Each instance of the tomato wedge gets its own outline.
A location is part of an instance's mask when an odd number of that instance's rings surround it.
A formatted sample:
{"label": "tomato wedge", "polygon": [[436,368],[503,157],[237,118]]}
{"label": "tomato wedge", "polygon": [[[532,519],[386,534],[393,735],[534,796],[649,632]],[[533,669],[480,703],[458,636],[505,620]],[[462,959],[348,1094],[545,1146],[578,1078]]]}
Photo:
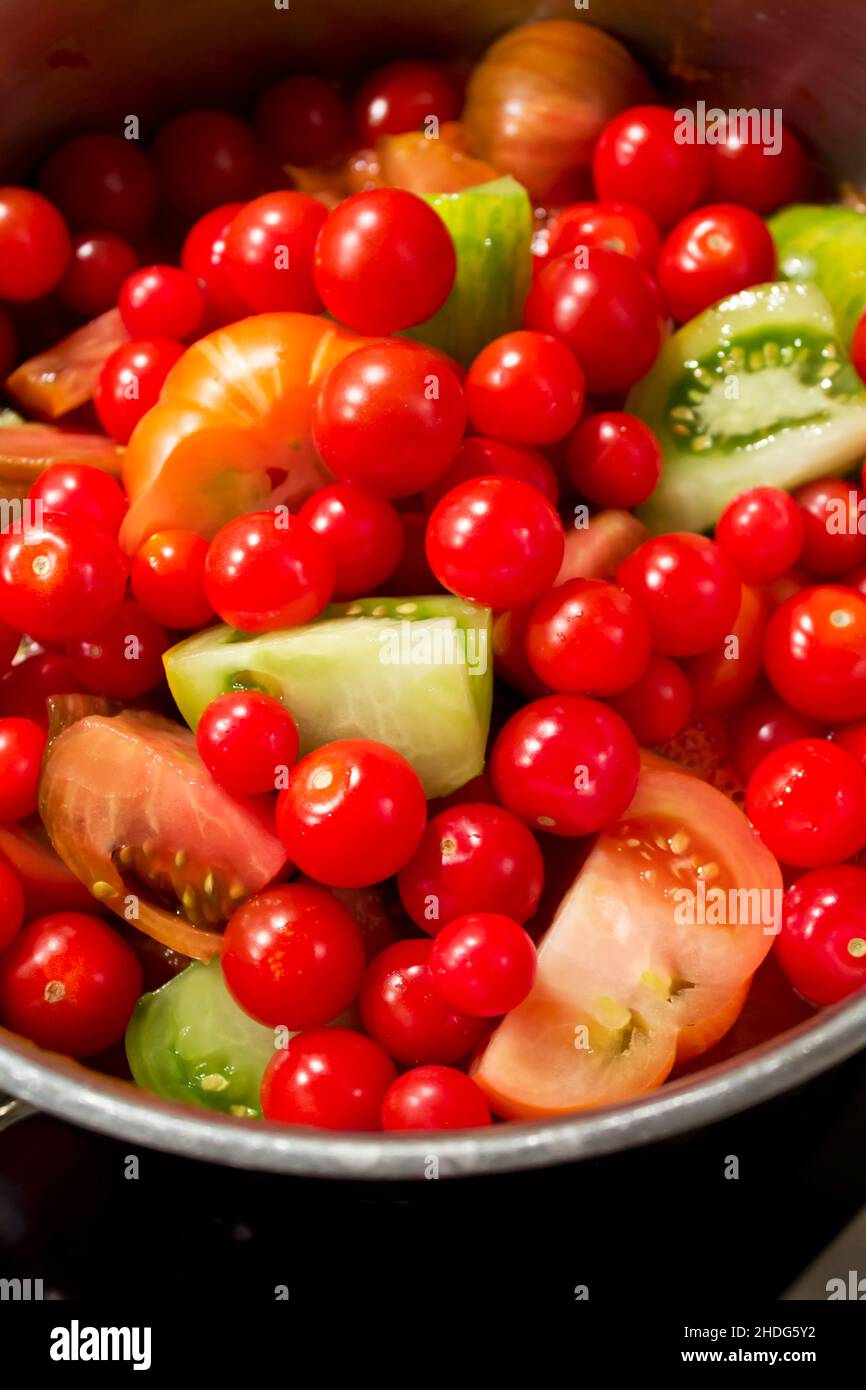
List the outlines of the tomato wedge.
{"label": "tomato wedge", "polygon": [[733,1024],[745,998],[749,980],[771,947],[782,888],[780,868],[741,812],[717,790],[651,754],[644,754],[637,792],[623,819],[600,837],[561,902],[540,945],[536,983],[527,999],[501,1022],[475,1064],[474,1075],[497,1114],[513,1118],[561,1114],[626,1100],[655,1088],[665,1080],[675,1062],[711,1046]]}
{"label": "tomato wedge", "polygon": [[134,552],[151,534],[166,528],[191,529],[209,539],[227,521],[244,512],[298,503],[329,478],[312,441],[311,416],[315,385],[334,364],[366,341],[318,316],[298,313],[275,313],[254,316],[217,330],[198,341],[181,357],[167,377],[158,403],[139,421],[126,449],[122,474],[131,504],[119,537],[128,554]]}
{"label": "tomato wedge", "polygon": [[27,414],[56,419],[84,405],[91,399],[102,367],[109,356],[129,338],[117,309],[112,309],[76,330],[49,349],[22,363],[5,381],[5,391]]}

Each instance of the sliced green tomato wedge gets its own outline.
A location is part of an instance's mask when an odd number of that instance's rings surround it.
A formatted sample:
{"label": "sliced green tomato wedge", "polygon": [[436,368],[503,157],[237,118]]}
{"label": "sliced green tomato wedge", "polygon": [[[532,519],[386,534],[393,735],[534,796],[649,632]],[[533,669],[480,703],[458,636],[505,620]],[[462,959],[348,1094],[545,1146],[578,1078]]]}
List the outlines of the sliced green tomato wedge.
{"label": "sliced green tomato wedge", "polygon": [[456,193],[426,194],[426,200],[436,209],[452,236],[457,256],[457,273],[454,287],[446,303],[431,319],[409,331],[408,335],[446,352],[466,366],[494,338],[521,326],[523,305],[529,286],[531,267],[532,208],[526,189],[509,175]]}
{"label": "sliced green tomato wedge", "polygon": [[256,1022],[237,1005],[224,984],[220,960],[216,958],[206,965],[195,962],[156,991],[144,994],[137,1004],[126,1033],[126,1053],[134,1079],[141,1087],[165,1099],[196,1104],[207,1108],[251,1118],[260,1117],[259,1093],[262,1073],[275,1048],[275,1031]]}
{"label": "sliced green tomato wedge", "polygon": [[814,285],[783,282],[762,285],[727,298],[692,320],[667,341],[653,368],[630,392],[626,407],[652,427],[661,442],[665,461],[659,485],[638,514],[655,531],[686,529],[701,532],[715,523],[729,500],[759,483],[788,489],[852,464],[866,452],[866,391],[841,346],[827,301]]}
{"label": "sliced green tomato wedge", "polygon": [[413,598],[372,598],[329,607],[321,619],[309,624],[249,637],[227,626],[211,628],[174,646],[164,657],[169,686],[183,718],[194,730],[206,706],[221,693],[241,689],[262,689],[281,699],[297,721],[303,754],[333,739],[361,737],[383,741],[401,752],[418,772],[429,798],[450,794],[483,770],[492,696],[492,657],[489,610],[445,595]]}
{"label": "sliced green tomato wedge", "polygon": [[777,214],[767,222],[776,245],[780,270],[787,280],[814,281],[826,297],[832,309],[843,341],[849,345],[858,320],[866,304],[866,216],[850,208],[819,205],[792,205]]}

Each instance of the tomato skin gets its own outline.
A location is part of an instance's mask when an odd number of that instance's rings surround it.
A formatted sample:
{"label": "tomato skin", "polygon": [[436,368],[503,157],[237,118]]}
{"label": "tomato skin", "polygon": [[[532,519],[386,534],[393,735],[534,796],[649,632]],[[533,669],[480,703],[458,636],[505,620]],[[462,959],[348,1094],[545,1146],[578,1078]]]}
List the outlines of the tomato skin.
{"label": "tomato skin", "polygon": [[127,509],[125,497],[117,481],[102,469],[84,464],[67,463],[49,466],[39,477],[27,494],[32,502],[40,501],[46,512],[60,513],[87,524],[101,527],[111,536],[116,537]]}
{"label": "tomato skin", "polygon": [[448,1003],[461,1012],[474,1017],[491,1018],[501,1016],[519,1005],[530,992],[536,974],[536,951],[531,939],[521,925],[508,916],[488,912],[463,915],[446,924],[437,935],[430,953],[429,964],[437,990]]}
{"label": "tomato skin", "polygon": [[39,724],[28,718],[11,717],[0,720],[0,820],[19,820],[33,814],[37,808],[40,767],[46,743],[46,732]]}
{"label": "tomato skin", "polygon": [[639,769],[638,748],[630,729],[618,715],[601,703],[581,696],[557,695],[535,700],[513,715],[503,727],[492,748],[491,765],[494,788],[501,803],[527,823],[560,836],[588,835],[606,825],[624,810],[634,793]]}
{"label": "tomato skin", "polygon": [[322,536],[332,551],[336,569],[334,598],[339,600],[355,598],[375,591],[394,571],[403,552],[404,534],[399,515],[386,499],[348,484],[335,484],[315,492],[301,507],[299,515],[313,531]]}
{"label": "tomato skin", "polygon": [[768,601],[762,591],[744,583],[739,611],[729,633],[718,644],[690,660],[687,667],[695,711],[702,714],[724,714],[741,705],[751,692],[761,673],[764,637],[767,624]]}
{"label": "tomato skin", "polygon": [[321,78],[304,74],[289,77],[273,85],[262,96],[256,109],[256,125],[260,138],[267,143],[281,162],[300,167],[323,163],[338,153],[347,132],[347,118],[342,99],[333,84]]}
{"label": "tomato skin", "polygon": [[120,605],[126,584],[126,567],[116,542],[104,530],[58,514],[46,514],[42,527],[32,527],[21,536],[10,533],[0,534],[0,618],[22,628],[39,641],[58,642],[73,640],[102,625]]}
{"label": "tomato skin", "polygon": [[818,1005],[829,1005],[847,997],[866,985],[866,869],[838,863],[832,867],[815,869],[801,876],[785,893],[783,911],[783,927],[776,944],[776,957],[790,983],[806,998]]}
{"label": "tomato skin", "polygon": [[866,771],[866,721],[860,721],[834,728],[827,736],[851,753]]}
{"label": "tomato skin", "polygon": [[748,583],[771,583],[779,579],[798,562],[803,547],[805,532],[803,516],[795,500],[786,491],[771,487],[757,487],[745,492],[728,504],[717,523],[715,540],[729,556],[742,579]]}
{"label": "tomato skin", "polygon": [[674,111],[664,107],[647,105],[632,108],[617,115],[603,129],[596,145],[593,160],[593,177],[598,197],[606,201],[624,200],[642,207],[662,229],[671,226],[701,202],[709,179],[707,147],[693,143],[679,143],[676,138],[677,123]]}
{"label": "tomato skin", "polygon": [[42,168],[38,182],[42,192],[57,205],[75,230],[85,231],[95,228],[129,237],[138,236],[150,226],[156,209],[158,192],[155,166],[149,156],[140,150],[134,142],[113,134],[91,134],[74,137],[59,147]]}
{"label": "tomato skin", "polygon": [[204,578],[208,544],[194,532],[183,530],[170,530],[156,533],[148,539],[133,558],[130,574],[131,585],[135,597],[142,609],[163,626],[182,630],[197,629],[209,623],[215,615],[205,592]]}
{"label": "tomato skin", "polygon": [[136,269],[123,283],[118,296],[118,307],[125,327],[132,339],[166,338],[181,341],[193,335],[203,322],[205,311],[205,295],[194,278],[185,271],[174,266],[157,264]]}
{"label": "tomato skin", "polygon": [[459,485],[437,503],[427,524],[426,550],[431,569],[443,586],[460,596],[501,610],[538,597],[553,585],[562,561],[565,540],[562,525],[552,505],[533,487],[517,480],[501,477],[483,477]]}
{"label": "tomato skin", "polygon": [[222,111],[201,109],[189,111],[168,122],[159,133],[154,143],[152,153],[159,168],[166,200],[177,212],[191,219],[198,217],[221,204],[248,199],[254,191],[258,162],[258,149],[250,129],[238,119]]}
{"label": "tomato skin", "polygon": [[437,1063],[446,1064],[455,1062],[472,1051],[482,1036],[485,1023],[453,1009],[437,991],[429,963],[432,945],[431,941],[406,939],[387,947],[368,966],[360,994],[360,1009],[365,1028],[398,1062],[412,1064]]}
{"label": "tomato skin", "polygon": [[372,145],[381,135],[399,134],[421,128],[429,116],[436,116],[440,124],[457,119],[460,108],[460,96],[454,81],[444,68],[437,64],[414,60],[398,60],[375,71],[362,84],[354,104],[355,123],[361,141]]}
{"label": "tomato skin", "polygon": [[0,298],[16,302],[26,302],[38,299],[50,292],[61,280],[71,253],[71,244],[66,224],[54,205],[39,194],[25,188],[7,186],[0,188]]}
{"label": "tomato skin", "polygon": [[440,477],[424,491],[423,499],[425,510],[429,513],[440,499],[460,483],[482,476],[502,476],[515,478],[537,488],[555,507],[559,499],[559,483],[555,470],[540,451],[528,445],[513,445],[497,439],[474,436],[464,440],[451,463]]}
{"label": "tomato skin", "polygon": [[282,311],[319,312],[322,302],[313,278],[313,255],[318,235],[328,215],[324,204],[311,196],[290,190],[280,190],[250,201],[232,220],[226,233],[224,259],[226,277],[230,290],[253,312]]}
{"label": "tomato skin", "polygon": [[74,673],[71,661],[67,655],[55,651],[35,654],[14,666],[0,678],[0,717],[14,716],[31,719],[47,728],[46,700],[49,696],[80,692],[81,685]]}
{"label": "tomato skin", "polygon": [[164,678],[162,658],[170,643],[165,629],[133,601],[125,599],[106,622],[68,645],[73,671],[83,688],[113,699],[135,699],[157,686]]}
{"label": "tomato skin", "polygon": [[223,526],[211,543],[205,563],[205,593],[213,609],[226,622],[244,632],[255,633],[306,623],[316,617],[332,596],[335,580],[335,566],[328,546],[299,517],[275,512],[254,512],[239,517]]}
{"label": "tomato skin", "polygon": [[804,526],[804,536],[801,561],[812,574],[822,578],[836,578],[866,562],[866,521],[862,520],[866,512],[866,496],[861,489],[844,479],[830,478],[808,483],[794,495],[800,507]]}
{"label": "tomato skin", "polygon": [[410,1069],[394,1081],[385,1096],[382,1107],[382,1121],[385,1132],[420,1130],[424,1131],[462,1129],[484,1126],[491,1124],[490,1111],[482,1091],[470,1077],[452,1067],[431,1064]]}
{"label": "tomato skin", "polygon": [[702,207],[690,213],[671,230],[662,248],[658,264],[658,284],[674,319],[679,323],[684,323],[723,298],[755,284],[774,280],[776,273],[776,253],[773,239],[762,218],[750,210],[737,205],[720,203]]}
{"label": "tomato skin", "polygon": [[780,605],[771,618],[766,632],[764,653],[766,672],[776,692],[788,704],[801,713],[823,721],[848,721],[866,717],[866,598],[857,592],[831,586],[820,586],[801,590]]}
{"label": "tomato skin", "polygon": [[727,556],[715,543],[701,536],[683,532],[653,537],[636,548],[621,564],[617,573],[617,581],[642,607],[650,625],[654,650],[669,656],[695,655],[712,647],[729,633],[741,604],[741,585],[735,570]]}
{"label": "tomato skin", "polygon": [[181,344],[166,339],[159,338],[125,343],[109,356],[101,370],[93,396],[94,407],[102,427],[121,444],[126,444],[139,420],[157,403],[164,382],[170,370],[183,354]]}
{"label": "tomato skin", "polygon": [[[735,771],[744,783],[748,781],[758,764],[770,753],[794,741],[820,736],[822,727],[815,721],[793,709],[782,701],[774,698],[767,698],[750,705],[736,716],[729,730],[729,748]],[[848,746],[843,739],[839,739],[843,746]]]}
{"label": "tomato skin", "polygon": [[636,260],[613,251],[598,249],[589,252],[587,266],[578,265],[570,254],[553,260],[541,271],[527,297],[523,319],[527,328],[558,337],[570,348],[584,372],[587,390],[593,395],[626,390],[649,370],[658,354],[666,327],[661,297],[651,277]]}
{"label": "tomato skin", "polygon": [[314,880],[336,887],[361,887],[382,881],[401,869],[419,846],[426,821],[426,800],[420,780],[405,758],[387,745],[369,739],[334,740],[305,756],[291,771],[288,785],[280,794],[277,807],[277,830],[292,861]]}
{"label": "tomato skin", "polygon": [[86,318],[92,318],[113,308],[123,282],[137,269],[139,262],[138,255],[129,243],[110,232],[79,234],[72,241],[70,258],[58,289],[59,297],[68,308]]}
{"label": "tomato skin", "polygon": [[77,912],[60,912],[37,919],[20,931],[0,960],[0,1016],[6,1026],[44,1047],[76,1057],[93,1056],[120,1040],[142,989],[142,970],[133,948],[97,917]]}
{"label": "tomato skin", "polygon": [[610,705],[626,722],[640,745],[653,746],[666,742],[687,726],[692,712],[692,689],[687,676],[677,664],[667,657],[652,655],[643,673],[634,684],[610,698]]}
{"label": "tomato skin", "polygon": [[662,452],[655,434],[641,419],[623,412],[604,412],[589,416],[578,425],[568,442],[566,463],[570,479],[581,494],[601,507],[628,509],[639,505],[650,496],[660,478],[662,467]]}
{"label": "tomato skin", "polygon": [[740,140],[736,130],[726,131],[726,139],[709,147],[710,191],[714,198],[738,204],[764,215],[785,204],[797,201],[807,172],[806,158],[802,146],[790,127],[784,127],[781,136],[781,148],[769,157],[764,146],[756,142]]}
{"label": "tomato skin", "polygon": [[212,320],[219,323],[226,323],[245,317],[247,308],[230,287],[225,260],[225,246],[228,229],[234,218],[246,204],[239,202],[232,202],[213,209],[197,220],[189,230],[183,244],[181,254],[181,268],[196,280],[205,293],[208,311]]}
{"label": "tomato skin", "polygon": [[19,880],[7,864],[0,860],[0,954],[8,948],[23,923],[25,911],[25,900],[23,888]]}
{"label": "tomato skin", "polygon": [[575,426],[582,410],[584,398],[584,376],[580,366],[565,346],[549,334],[524,331],[506,334],[486,345],[471,364],[465,385],[468,414],[475,429],[481,433],[513,443],[536,445],[552,444],[564,438]]}
{"label": "tomato skin", "polygon": [[315,256],[315,283],[326,308],[334,317],[356,331],[370,335],[391,334],[425,321],[439,310],[451,291],[456,273],[456,255],[451,236],[438,214],[422,199],[402,189],[380,188],[350,196],[331,212],[318,237]]}
{"label": "tomato skin", "polygon": [[428,823],[417,851],[399,873],[398,888],[404,908],[418,927],[432,936],[450,921],[469,912],[501,913],[523,922],[534,915],[544,883],[544,865],[541,852],[531,832],[515,815],[499,806],[474,801],[459,803],[439,812]]}
{"label": "tomato skin", "polygon": [[386,1092],[396,1078],[396,1069],[384,1050],[371,1039],[350,1029],[328,1027],[308,1030],[291,1039],[287,1049],[278,1050],[265,1068],[261,1092],[262,1112],[266,1120],[344,1131],[375,1131],[381,1128],[381,1108]]}
{"label": "tomato skin", "polygon": [[753,772],[747,788],[746,811],[768,848],[783,862],[802,868],[817,868],[850,858],[866,845],[866,774],[854,757],[843,748],[822,738],[807,738],[789,743],[768,754]]}
{"label": "tomato skin", "polygon": [[252,796],[273,792],[277,789],[278,774],[284,774],[297,760],[299,739],[298,730],[290,714],[279,701],[261,691],[237,691],[218,696],[205,708],[196,731],[196,742],[199,753],[215,780],[235,795]]}
{"label": "tomato skin", "polygon": [[366,967],[363,938],[352,914],[327,890],[301,884],[291,884],[271,889],[249,899],[232,916],[225,931],[221,958],[224,978],[232,995],[244,1010],[261,1023],[294,1031],[323,1026],[343,1012],[357,995]]}
{"label": "tomato skin", "polygon": [[661,244],[660,234],[654,221],[641,207],[625,203],[583,202],[565,208],[555,216],[549,227],[548,251],[544,263],[573,252],[579,246],[612,250],[633,257],[652,275],[655,271]]}
{"label": "tomato skin", "polygon": [[535,674],[549,689],[564,693],[606,696],[625,690],[639,679],[649,660],[651,648],[649,625],[640,608],[629,594],[615,585],[602,580],[574,579],[556,587],[537,601],[531,613],[525,636],[526,654]]}

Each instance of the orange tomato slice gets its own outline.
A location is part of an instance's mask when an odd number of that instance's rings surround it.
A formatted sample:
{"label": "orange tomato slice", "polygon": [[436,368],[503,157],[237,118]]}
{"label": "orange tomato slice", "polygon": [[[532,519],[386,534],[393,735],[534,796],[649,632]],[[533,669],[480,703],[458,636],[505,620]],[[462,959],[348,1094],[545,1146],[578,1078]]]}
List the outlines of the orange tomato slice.
{"label": "orange tomato slice", "polygon": [[109,356],[129,338],[117,309],[112,309],[78,329],[51,348],[22,363],[5,381],[5,391],[26,414],[55,419],[83,406],[91,399],[102,367]]}

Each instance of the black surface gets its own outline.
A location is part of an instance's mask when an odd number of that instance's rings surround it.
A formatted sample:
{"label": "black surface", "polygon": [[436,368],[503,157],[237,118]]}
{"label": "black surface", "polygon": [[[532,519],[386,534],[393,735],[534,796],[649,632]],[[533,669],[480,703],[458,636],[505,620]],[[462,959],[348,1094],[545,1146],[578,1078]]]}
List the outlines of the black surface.
{"label": "black surface", "polygon": [[[644,1303],[669,1309],[689,1296],[724,1308],[730,1301],[764,1304],[774,1300],[866,1201],[866,1053],[792,1094],[686,1138],[619,1156],[539,1172],[470,1180],[393,1184],[330,1182],[245,1173],[129,1147],[39,1115],[0,1135],[0,1239],[3,1277],[43,1278],[46,1297],[169,1301],[181,1307],[184,1301],[273,1299],[276,1285],[287,1285],[294,1309],[322,1304],[338,1290],[357,1309],[378,1310],[405,1299],[446,1303],[484,1298],[573,1304],[575,1285],[587,1284],[592,1302],[612,1304],[639,1291]],[[729,1155],[739,1158],[739,1180],[724,1178]],[[124,1177],[129,1155],[138,1157],[139,1178]]]}

